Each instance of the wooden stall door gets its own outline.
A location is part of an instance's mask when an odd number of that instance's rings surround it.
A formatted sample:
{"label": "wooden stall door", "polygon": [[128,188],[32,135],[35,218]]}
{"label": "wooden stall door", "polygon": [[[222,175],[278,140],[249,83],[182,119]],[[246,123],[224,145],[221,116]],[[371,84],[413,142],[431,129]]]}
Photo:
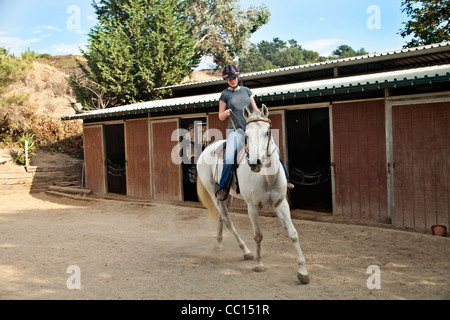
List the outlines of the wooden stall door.
{"label": "wooden stall door", "polygon": [[394,221],[395,225],[431,232],[430,227],[435,224],[450,226],[450,125],[450,101],[449,102],[435,103],[393,106],[392,112],[393,124],[394,187],[395,210]]}
{"label": "wooden stall door", "polygon": [[[226,132],[228,125],[228,121],[221,121],[218,117],[218,113],[212,113],[207,115],[208,129],[210,133],[211,133],[209,139],[210,139],[209,143],[213,143],[215,141],[222,139],[226,139]],[[220,132],[214,132],[214,130],[218,130]]]}
{"label": "wooden stall door", "polygon": [[181,166],[172,162],[171,153],[174,147],[178,146],[178,141],[172,141],[171,139],[173,131],[178,129],[178,119],[174,120],[151,121],[151,134],[152,148],[151,152],[152,156],[152,171],[153,193],[153,198],[159,200],[182,200],[181,183]]}
{"label": "wooden stall door", "polygon": [[333,104],[332,108],[334,165],[335,175],[335,206],[333,210],[335,215],[361,219],[366,219],[384,222],[389,222],[387,206],[387,179],[386,156],[385,121],[385,111],[384,100],[378,101],[367,101],[337,104]]}
{"label": "wooden stall door", "polygon": [[102,126],[97,126],[95,127],[84,127],[84,152],[85,166],[86,188],[96,193],[104,194],[106,193],[105,180],[104,152],[103,145],[103,141]]}
{"label": "wooden stall door", "polygon": [[135,197],[149,199],[151,198],[150,178],[149,128],[148,119],[144,119],[140,120],[126,121],[126,149],[127,191],[127,195]]}

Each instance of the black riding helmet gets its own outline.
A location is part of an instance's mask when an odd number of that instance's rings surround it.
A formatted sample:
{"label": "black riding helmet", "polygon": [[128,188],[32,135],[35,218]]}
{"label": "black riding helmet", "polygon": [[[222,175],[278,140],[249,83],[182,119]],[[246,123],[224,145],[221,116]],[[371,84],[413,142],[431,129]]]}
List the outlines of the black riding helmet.
{"label": "black riding helmet", "polygon": [[223,68],[222,75],[223,79],[226,80],[231,78],[238,77],[240,74],[239,70],[235,65],[229,64]]}

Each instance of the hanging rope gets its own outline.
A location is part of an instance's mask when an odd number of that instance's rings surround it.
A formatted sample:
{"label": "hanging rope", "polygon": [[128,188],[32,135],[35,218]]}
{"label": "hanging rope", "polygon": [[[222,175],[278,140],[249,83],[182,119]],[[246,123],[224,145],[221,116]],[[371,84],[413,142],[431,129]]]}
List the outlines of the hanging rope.
{"label": "hanging rope", "polygon": [[116,164],[115,164],[109,159],[107,159],[107,173],[113,176],[120,177],[124,175],[125,175],[125,167],[121,167],[120,165]]}
{"label": "hanging rope", "polygon": [[310,186],[323,184],[329,180],[331,175],[331,170],[329,165],[325,165],[321,170],[311,173],[307,173],[297,168],[292,168],[290,176],[290,181],[298,185]]}

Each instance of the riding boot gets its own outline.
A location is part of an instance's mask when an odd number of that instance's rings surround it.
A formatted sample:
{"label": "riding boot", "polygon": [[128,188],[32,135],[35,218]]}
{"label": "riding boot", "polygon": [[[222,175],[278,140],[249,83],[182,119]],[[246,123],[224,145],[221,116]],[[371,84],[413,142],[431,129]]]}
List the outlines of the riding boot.
{"label": "riding boot", "polygon": [[233,166],[233,164],[225,164],[224,162],[221,178],[219,184],[219,188],[215,195],[217,199],[221,201],[225,201],[227,199],[229,192],[231,184],[231,177],[232,177],[231,173]]}
{"label": "riding boot", "polygon": [[286,176],[287,182],[287,188],[289,189],[293,189],[295,186],[291,183],[290,183],[289,179],[289,175],[285,166],[284,165],[283,161],[282,161],[280,157],[280,162],[284,170]]}

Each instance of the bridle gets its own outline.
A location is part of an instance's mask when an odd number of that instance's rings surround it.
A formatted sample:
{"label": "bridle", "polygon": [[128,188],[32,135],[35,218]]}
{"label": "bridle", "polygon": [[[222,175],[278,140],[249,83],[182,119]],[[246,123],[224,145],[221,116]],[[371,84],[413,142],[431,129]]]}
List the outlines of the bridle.
{"label": "bridle", "polygon": [[[270,146],[272,132],[271,131],[272,127],[270,119],[254,119],[252,120],[251,120],[246,123],[246,128],[250,123],[257,122],[264,122],[269,123],[268,141],[266,149],[266,153],[269,158],[273,153],[273,150],[269,152]],[[249,162],[249,150],[246,142],[243,146],[245,151],[247,161]],[[241,121],[236,116],[232,110],[230,109],[236,120],[242,125]],[[237,131],[236,127],[232,118],[230,118],[235,131]]]}
{"label": "bridle", "polygon": [[[266,149],[266,153],[269,158],[273,153],[273,149],[272,151],[268,150],[270,149],[271,135],[272,134],[271,129],[272,129],[271,120],[269,119],[255,119],[247,122],[247,127],[250,123],[257,122],[265,122],[269,124],[268,139],[268,141]],[[249,157],[249,152],[247,143],[245,143],[245,151],[247,159],[248,161]]]}

